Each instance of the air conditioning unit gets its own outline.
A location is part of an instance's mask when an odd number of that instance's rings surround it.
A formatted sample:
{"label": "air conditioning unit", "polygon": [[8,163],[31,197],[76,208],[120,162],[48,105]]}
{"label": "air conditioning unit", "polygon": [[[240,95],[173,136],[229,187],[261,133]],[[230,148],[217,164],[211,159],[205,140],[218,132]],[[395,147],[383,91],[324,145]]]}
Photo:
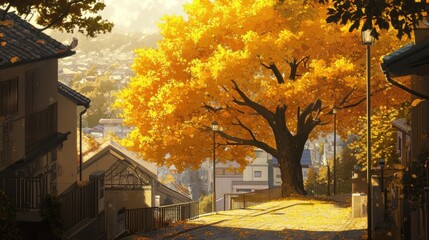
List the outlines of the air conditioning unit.
{"label": "air conditioning unit", "polygon": [[367,212],[366,210],[367,208],[367,197],[365,194],[361,193],[353,193],[352,196],[352,218],[357,218],[366,216]]}

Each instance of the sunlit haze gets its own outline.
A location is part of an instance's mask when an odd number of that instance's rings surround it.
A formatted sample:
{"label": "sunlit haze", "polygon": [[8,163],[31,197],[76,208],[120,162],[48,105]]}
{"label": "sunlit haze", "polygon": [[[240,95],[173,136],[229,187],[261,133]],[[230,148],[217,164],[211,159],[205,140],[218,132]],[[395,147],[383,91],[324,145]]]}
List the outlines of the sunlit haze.
{"label": "sunlit haze", "polygon": [[157,32],[158,30],[157,24],[159,23],[161,18],[166,14],[173,14],[184,15],[183,4],[191,0],[105,0],[106,7],[102,14],[107,19],[115,24],[115,30],[132,31],[137,31],[149,33]]}

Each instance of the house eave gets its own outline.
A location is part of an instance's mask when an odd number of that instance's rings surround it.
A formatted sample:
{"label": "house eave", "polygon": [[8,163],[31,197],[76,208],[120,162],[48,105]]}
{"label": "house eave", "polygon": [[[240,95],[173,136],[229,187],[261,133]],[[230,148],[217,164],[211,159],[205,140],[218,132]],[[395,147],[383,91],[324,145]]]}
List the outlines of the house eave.
{"label": "house eave", "polygon": [[73,51],[66,51],[66,52],[59,54],[45,57],[41,58],[34,59],[28,60],[22,60],[14,63],[8,62],[10,63],[0,65],[0,70],[21,66],[27,64],[29,64],[42,61],[53,59],[59,59],[71,56],[75,54],[77,52]]}
{"label": "house eave", "polygon": [[393,77],[398,77],[412,75],[424,75],[429,74],[429,40],[425,40],[427,41],[417,44],[410,43],[399,49],[389,54],[383,58],[381,65],[383,72],[387,72]]}

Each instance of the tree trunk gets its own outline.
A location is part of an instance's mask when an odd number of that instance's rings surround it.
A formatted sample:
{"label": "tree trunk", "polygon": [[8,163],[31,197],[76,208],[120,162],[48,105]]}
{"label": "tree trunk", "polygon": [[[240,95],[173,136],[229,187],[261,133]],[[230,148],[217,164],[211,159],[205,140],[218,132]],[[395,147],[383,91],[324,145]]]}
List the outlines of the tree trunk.
{"label": "tree trunk", "polygon": [[281,183],[282,192],[282,196],[285,197],[292,195],[305,195],[307,194],[304,188],[302,171],[302,167],[300,162],[303,151],[303,147],[294,151],[290,151],[282,150],[279,155],[278,161],[281,174],[282,184]]}

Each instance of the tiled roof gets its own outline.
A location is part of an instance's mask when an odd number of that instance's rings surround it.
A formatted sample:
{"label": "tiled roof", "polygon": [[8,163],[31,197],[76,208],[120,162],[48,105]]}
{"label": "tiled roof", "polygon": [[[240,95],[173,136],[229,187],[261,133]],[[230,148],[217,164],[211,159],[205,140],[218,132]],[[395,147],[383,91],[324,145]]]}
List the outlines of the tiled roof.
{"label": "tiled roof", "polygon": [[[59,42],[40,31],[29,23],[22,19],[14,13],[10,12],[6,14],[5,21],[0,22],[0,68],[4,68],[16,65],[53,58],[61,58],[72,55],[75,53]],[[3,16],[4,11],[0,9],[0,16]]]}
{"label": "tiled roof", "polygon": [[83,106],[86,108],[89,108],[90,106],[90,99],[88,98],[76,91],[71,88],[60,82],[58,82],[58,89],[59,93],[60,93],[74,102],[78,105]]}

